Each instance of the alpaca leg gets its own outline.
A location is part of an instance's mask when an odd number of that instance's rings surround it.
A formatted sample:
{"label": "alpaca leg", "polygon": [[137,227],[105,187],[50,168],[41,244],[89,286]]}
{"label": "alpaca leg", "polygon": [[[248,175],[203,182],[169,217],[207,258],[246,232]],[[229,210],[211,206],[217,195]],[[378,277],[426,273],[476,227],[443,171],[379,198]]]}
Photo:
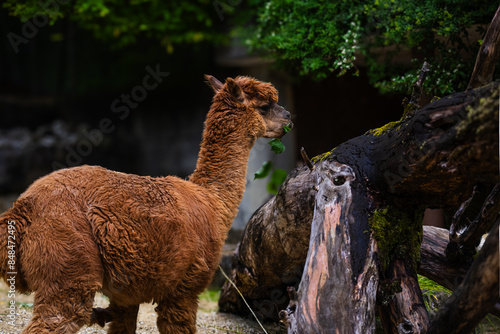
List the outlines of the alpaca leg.
{"label": "alpaca leg", "polygon": [[96,324],[102,327],[105,327],[105,324],[110,322],[113,321],[113,317],[110,311],[106,307],[106,309],[98,307],[92,309],[93,311],[91,318],[90,326]]}
{"label": "alpaca leg", "polygon": [[160,302],[158,306],[155,309],[158,315],[157,322],[158,329],[160,334],[192,334],[196,333],[196,315],[198,307],[198,297],[193,298],[188,298],[167,300]]}
{"label": "alpaca leg", "polygon": [[40,291],[35,293],[33,313],[33,317],[27,327],[24,329],[23,334],[47,334],[51,333],[64,334],[76,333],[82,326],[89,323],[92,312],[92,307],[96,289],[89,288],[77,289],[71,288],[60,290],[53,290],[51,295],[45,293],[45,291]]}
{"label": "alpaca leg", "polygon": [[131,334],[135,333],[137,324],[137,318],[139,307],[139,305],[121,306],[111,301],[109,306],[106,311],[112,319],[107,334]]}

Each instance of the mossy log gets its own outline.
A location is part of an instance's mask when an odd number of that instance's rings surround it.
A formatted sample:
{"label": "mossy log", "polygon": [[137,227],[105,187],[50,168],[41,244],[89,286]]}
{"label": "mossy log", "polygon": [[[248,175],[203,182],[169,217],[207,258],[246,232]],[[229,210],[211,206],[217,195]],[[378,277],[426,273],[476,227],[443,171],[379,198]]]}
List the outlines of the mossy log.
{"label": "mossy log", "polygon": [[[436,101],[396,122],[348,141],[329,152],[313,159],[314,167],[301,166],[291,172],[276,196],[259,209],[250,220],[236,252],[230,276],[259,317],[277,320],[279,311],[290,325],[289,332],[304,333],[297,316],[301,314],[329,314],[342,288],[349,292],[344,298],[372,300],[373,296],[361,296],[354,293],[366,263],[371,261],[370,253],[372,237],[377,241],[379,262],[377,278],[372,284],[378,286],[377,301],[386,332],[396,332],[399,328],[412,333],[424,332],[429,324],[422,305],[420,291],[416,282],[416,271],[435,259],[430,252],[420,254],[420,243],[422,239],[421,213],[426,207],[456,209],[468,198],[477,184],[490,185],[490,190],[498,181],[498,101],[499,81],[476,90],[454,94]],[[347,229],[349,244],[338,245],[339,239],[322,237],[325,221],[332,222],[326,213],[331,206],[318,193],[328,193],[324,180],[334,177],[331,171],[341,165],[352,171],[353,179],[349,184],[352,196]],[[341,283],[330,267],[304,270],[305,263],[317,263],[317,250],[323,246],[329,259],[339,258],[346,253],[350,257],[343,260],[344,268],[350,263],[350,283],[345,280]],[[221,311],[245,314],[250,313],[234,288],[228,282],[223,288],[219,304]],[[335,325],[339,328],[350,322],[363,321],[362,327],[371,329],[374,314],[345,312],[336,316]],[[463,276],[467,266],[458,262],[452,265],[457,269],[441,273],[441,277],[458,285],[459,280],[454,280],[454,274]],[[323,302],[313,303],[305,301],[307,286],[321,286],[314,298]],[[433,236],[429,234],[424,240],[427,246],[433,243]],[[418,309],[419,316],[408,316],[415,311],[407,307]],[[310,275],[315,269],[326,275]],[[290,303],[289,292],[298,298]],[[311,231],[311,223],[319,226]]]}

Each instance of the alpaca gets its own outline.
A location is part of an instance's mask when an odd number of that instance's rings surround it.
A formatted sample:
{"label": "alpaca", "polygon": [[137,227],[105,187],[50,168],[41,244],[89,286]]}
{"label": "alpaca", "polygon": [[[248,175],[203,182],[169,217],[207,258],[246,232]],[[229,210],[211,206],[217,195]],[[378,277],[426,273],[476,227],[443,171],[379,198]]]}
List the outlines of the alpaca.
{"label": "alpaca", "polygon": [[[258,137],[278,138],[284,135],[283,125],[291,125],[289,112],[277,105],[277,90],[270,84],[247,77],[228,78],[224,84],[211,76],[205,76],[215,94],[205,122],[202,141],[195,172],[186,180],[171,176],[155,178],[112,171],[96,166],[82,166],[59,170],[35,181],[0,218],[0,275],[20,292],[35,292],[32,320],[22,333],[75,333],[84,325],[109,323],[108,333],[135,333],[139,304],[152,302],[157,303],[157,325],[160,333],[195,333],[198,296],[208,285],[218,266],[222,248],[244,192],[250,150]],[[94,297],[98,290],[110,298],[110,305],[105,309],[92,309]]]}

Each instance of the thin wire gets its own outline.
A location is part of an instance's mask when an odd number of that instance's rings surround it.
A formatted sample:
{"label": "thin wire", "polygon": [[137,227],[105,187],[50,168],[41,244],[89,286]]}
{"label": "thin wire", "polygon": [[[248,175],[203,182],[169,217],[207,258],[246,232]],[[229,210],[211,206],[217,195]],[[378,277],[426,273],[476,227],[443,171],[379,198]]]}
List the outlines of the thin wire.
{"label": "thin wire", "polygon": [[265,334],[269,334],[268,333],[265,329],[261,323],[258,319],[254,312],[249,305],[240,291],[236,286],[234,282],[229,278],[220,265],[219,264],[219,268],[222,273],[225,277],[237,291],[252,314],[257,322],[260,326],[264,332]]}

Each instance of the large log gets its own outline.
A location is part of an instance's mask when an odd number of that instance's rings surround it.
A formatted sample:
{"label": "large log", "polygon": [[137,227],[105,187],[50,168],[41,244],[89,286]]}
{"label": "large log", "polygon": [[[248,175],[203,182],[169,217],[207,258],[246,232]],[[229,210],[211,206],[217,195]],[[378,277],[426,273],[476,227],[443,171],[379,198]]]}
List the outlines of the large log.
{"label": "large log", "polygon": [[[316,158],[313,173],[305,165],[293,171],[279,191],[277,196],[257,211],[249,223],[237,251],[231,277],[262,318],[277,319],[279,309],[284,309],[289,300],[287,290],[290,285],[297,288],[306,258],[316,192],[315,181],[318,164],[329,164],[340,163],[350,167],[363,189],[364,197],[371,197],[370,202],[359,195],[360,201],[374,204],[361,209],[365,217],[385,207],[405,208],[410,214],[426,207],[457,207],[466,200],[477,183],[494,184],[498,179],[498,96],[499,82],[468,92],[454,94],[434,102],[411,115],[389,125],[348,141],[322,156]],[[415,268],[418,261],[419,233],[418,223],[408,228],[402,228],[412,221],[407,220],[395,225],[400,233],[392,236],[397,241],[387,247],[378,247],[383,260],[389,264],[382,268],[382,280],[390,279],[391,262],[402,260],[406,268]],[[231,286],[226,283],[219,303],[221,310],[247,314],[247,310]],[[367,246],[370,234],[366,232],[358,242]],[[365,259],[367,254],[360,252],[355,257],[361,264]],[[409,272],[407,277],[415,277],[416,273]],[[406,250],[398,255],[402,245]],[[414,328],[425,327],[414,323]],[[416,237],[408,242],[412,235]]]}
{"label": "large log", "polygon": [[[355,216],[365,217],[365,222],[359,218],[349,225],[352,232],[365,232],[371,228],[365,223],[369,215],[373,217],[385,208],[396,208],[395,212],[406,212],[407,218],[427,207],[458,207],[469,195],[477,182],[494,185],[498,178],[498,96],[499,82],[476,90],[455,94],[430,104],[404,119],[351,140],[322,156],[316,158],[313,172],[304,166],[294,170],[279,191],[277,196],[256,212],[249,223],[236,253],[231,277],[251,305],[262,318],[276,319],[280,310],[284,309],[289,301],[287,290],[290,286],[297,289],[307,256],[314,203],[319,211],[316,179],[321,171],[341,163],[349,167],[357,181],[352,184],[353,193],[357,194],[352,210]],[[397,231],[397,234],[374,236],[378,240],[381,263],[380,278],[383,285],[396,287],[391,291],[379,291],[377,301],[389,300],[379,308],[386,330],[401,328],[416,333],[425,331],[428,321],[421,300],[421,295],[416,282],[416,271],[422,230],[417,219],[395,219],[381,231]],[[315,312],[323,317],[331,313],[331,308],[325,305],[334,303],[341,291],[335,290],[335,277],[328,267],[324,273],[328,272],[327,279],[319,286],[318,277],[309,275],[308,283],[303,283],[297,294],[298,300],[292,302],[288,310],[289,332],[305,333],[304,314]],[[364,264],[369,262],[370,233],[354,233],[357,237],[351,256],[355,277],[363,272]],[[226,283],[219,303],[221,310],[247,314],[247,310],[232,287]],[[309,308],[316,304],[306,301],[304,292],[312,286],[329,287],[330,291],[322,290],[322,294],[330,297],[329,302],[314,311]],[[345,249],[335,242],[312,234],[311,239],[323,240],[323,244],[316,243],[314,249],[329,249],[334,257]],[[365,313],[336,315],[335,325],[339,328],[360,314],[367,319],[361,325],[370,328],[373,311],[369,315]],[[321,223],[332,222],[324,214]],[[359,300],[371,300],[366,296],[358,295]],[[387,243],[381,240],[385,237],[394,241]],[[411,301],[410,306],[405,310],[405,301]],[[305,270],[302,280],[308,277]]]}
{"label": "large log", "polygon": [[430,226],[424,226],[423,241],[421,247],[421,262],[418,269],[418,273],[426,277],[451,290],[454,290],[461,282],[469,270],[470,264],[462,262],[451,262],[445,255],[445,251],[449,241],[449,235],[448,230]]}
{"label": "large log", "polygon": [[[287,310],[281,313],[290,333],[304,333],[333,331],[343,333],[374,332],[373,289],[367,287],[379,286],[377,297],[380,316],[386,333],[424,333],[430,325],[416,277],[419,260],[423,260],[423,268],[432,273],[441,267],[446,275],[432,274],[450,285],[459,281],[453,274],[462,274],[463,267],[449,270],[447,261],[458,267],[465,252],[469,257],[481,234],[491,223],[497,209],[495,201],[499,193],[494,191],[473,224],[468,226],[462,237],[452,231],[446,261],[442,260],[443,254],[432,253],[429,244],[444,244],[441,236],[426,234],[421,254],[420,249],[423,233],[419,213],[425,208],[455,208],[465,201],[479,184],[493,187],[498,181],[498,94],[499,82],[486,87],[449,96],[414,112],[414,108],[407,108],[402,119],[349,141],[315,160],[314,173],[304,167],[294,171],[273,200],[262,207],[253,217],[237,250],[231,275],[247,298],[252,301],[260,316],[273,318],[288,300],[285,290],[292,296]],[[488,276],[483,282],[490,293],[498,289],[498,254],[492,254],[494,241],[490,235],[488,244],[473,265],[451,301],[432,324],[429,333],[445,332],[451,320],[461,311],[470,312],[453,326],[453,333],[470,330],[495,303],[497,296],[486,296],[474,279],[479,280],[482,273]],[[490,81],[500,48],[499,30],[500,22],[500,6],[484,39],[468,89],[475,88]],[[322,178],[321,172],[336,168],[340,163],[351,171],[355,181],[349,184],[352,197],[325,182],[314,186],[315,177]],[[221,310],[246,313],[231,286],[226,283],[219,303]],[[304,264],[314,201],[316,205],[306,267],[297,293],[295,289]],[[378,273],[367,280],[365,272],[377,272],[368,264],[373,263],[375,246],[372,237],[376,240],[380,263]],[[292,188],[307,195],[300,201],[286,201],[295,197]],[[344,312],[338,301],[345,297],[348,312]],[[469,297],[476,309],[466,306]],[[326,202],[333,195],[339,202]],[[417,93],[411,106],[418,105]],[[421,78],[425,76],[424,65]]]}
{"label": "large log", "polygon": [[[236,250],[230,276],[260,318],[278,320],[278,312],[286,307],[289,302],[287,287],[298,288],[308,249],[311,222],[317,189],[316,185],[317,171],[311,171],[304,165],[291,172],[280,188],[277,195],[270,200],[254,213],[246,227],[243,237]],[[239,294],[228,281],[222,288],[219,304],[220,311],[246,315],[250,313]]]}

